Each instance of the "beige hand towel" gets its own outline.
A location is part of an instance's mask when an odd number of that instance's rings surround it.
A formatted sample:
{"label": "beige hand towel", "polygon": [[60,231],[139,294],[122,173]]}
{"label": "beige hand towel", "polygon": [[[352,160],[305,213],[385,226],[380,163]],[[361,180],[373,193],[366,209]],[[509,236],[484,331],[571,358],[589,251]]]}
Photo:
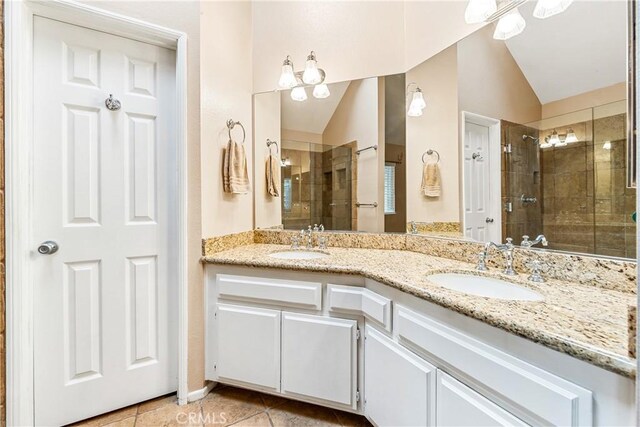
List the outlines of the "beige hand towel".
{"label": "beige hand towel", "polygon": [[426,163],[423,168],[423,174],[422,179],[421,190],[426,197],[440,197],[441,193],[440,171],[437,163]]}
{"label": "beige hand towel", "polygon": [[243,144],[239,144],[232,140],[230,140],[224,152],[223,169],[223,188],[226,193],[244,194],[249,192],[249,182],[247,164],[245,149]]}
{"label": "beige hand towel", "polygon": [[266,171],[266,175],[267,189],[268,193],[274,197],[279,197],[280,179],[280,163],[276,156],[270,154],[267,158],[265,167]]}

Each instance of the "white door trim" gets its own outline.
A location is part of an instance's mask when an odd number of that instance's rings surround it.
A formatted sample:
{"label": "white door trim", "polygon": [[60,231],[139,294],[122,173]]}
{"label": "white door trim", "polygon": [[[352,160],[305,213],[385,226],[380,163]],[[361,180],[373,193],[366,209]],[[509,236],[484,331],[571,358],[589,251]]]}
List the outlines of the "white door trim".
{"label": "white door trim", "polygon": [[169,48],[176,49],[176,113],[178,157],[178,267],[179,286],[178,311],[178,397],[180,405],[187,403],[187,349],[188,345],[187,320],[187,154],[187,34],[68,0],[50,0],[46,1],[20,0],[5,2],[5,177],[6,189],[5,196],[6,274],[6,393],[7,425],[34,425],[34,401],[33,378],[34,368],[33,315],[34,285],[30,268],[34,251],[31,235],[33,176],[31,127],[33,112],[32,74],[33,62],[33,17],[37,15]]}
{"label": "white door trim", "polygon": [[[465,111],[461,111],[461,131],[460,138],[463,143],[466,133],[466,122],[489,127],[489,146],[490,164],[489,164],[491,188],[489,189],[491,214],[496,224],[501,227],[502,221],[501,196],[501,153],[500,140],[501,124],[500,120]],[[465,191],[464,184],[465,180],[464,171],[464,167],[461,167],[461,178],[460,182],[461,194],[461,211],[460,215],[462,230],[465,230],[465,222],[463,201],[465,200]],[[464,166],[464,150],[460,149],[460,154],[459,164]],[[495,167],[496,160],[498,167]]]}

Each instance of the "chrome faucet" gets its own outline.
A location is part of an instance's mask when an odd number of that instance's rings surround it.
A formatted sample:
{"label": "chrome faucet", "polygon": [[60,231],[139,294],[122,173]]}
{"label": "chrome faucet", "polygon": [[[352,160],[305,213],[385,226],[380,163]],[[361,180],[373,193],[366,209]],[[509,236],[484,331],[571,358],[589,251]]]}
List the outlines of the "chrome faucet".
{"label": "chrome faucet", "polygon": [[313,230],[311,225],[309,225],[307,230],[301,230],[301,236],[303,236],[303,241],[306,240],[306,249],[313,249],[313,236],[314,230]]}
{"label": "chrome faucet", "polygon": [[540,243],[545,247],[549,246],[548,245],[548,241],[544,235],[540,234],[532,241],[529,240],[529,236],[527,235],[523,235],[523,239],[521,243],[521,247],[529,248],[539,243]]}
{"label": "chrome faucet", "polygon": [[482,253],[480,258],[481,262],[479,262],[477,269],[480,269],[481,265],[484,265],[484,262],[487,258],[490,247],[494,247],[500,252],[504,253],[506,265],[503,273],[507,275],[517,275],[513,267],[513,254],[514,246],[512,242],[514,240],[511,238],[506,238],[506,243],[502,244],[498,244],[494,242],[489,242],[485,244],[484,252]]}

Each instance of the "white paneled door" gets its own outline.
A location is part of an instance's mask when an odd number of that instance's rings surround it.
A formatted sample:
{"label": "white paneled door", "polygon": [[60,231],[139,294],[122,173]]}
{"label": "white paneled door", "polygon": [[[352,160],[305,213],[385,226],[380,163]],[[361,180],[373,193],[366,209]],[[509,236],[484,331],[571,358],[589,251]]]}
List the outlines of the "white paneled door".
{"label": "white paneled door", "polygon": [[[175,51],[43,18],[34,18],[34,120],[33,235],[35,386],[35,420],[37,425],[62,425],[177,390],[177,216],[176,212]],[[104,102],[111,95],[120,102],[120,109],[109,109]],[[38,246],[47,241],[55,242],[59,248],[52,253],[51,245]]]}

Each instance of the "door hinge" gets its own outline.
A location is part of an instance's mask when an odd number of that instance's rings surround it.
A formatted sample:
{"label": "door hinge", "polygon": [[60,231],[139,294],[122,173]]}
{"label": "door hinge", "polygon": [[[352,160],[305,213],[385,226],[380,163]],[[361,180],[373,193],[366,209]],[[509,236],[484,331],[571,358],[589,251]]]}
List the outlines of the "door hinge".
{"label": "door hinge", "polygon": [[359,340],[361,335],[360,330],[359,328],[356,328],[356,340]]}
{"label": "door hinge", "polygon": [[360,401],[360,393],[358,389],[356,392],[355,398],[357,403],[358,402]]}

